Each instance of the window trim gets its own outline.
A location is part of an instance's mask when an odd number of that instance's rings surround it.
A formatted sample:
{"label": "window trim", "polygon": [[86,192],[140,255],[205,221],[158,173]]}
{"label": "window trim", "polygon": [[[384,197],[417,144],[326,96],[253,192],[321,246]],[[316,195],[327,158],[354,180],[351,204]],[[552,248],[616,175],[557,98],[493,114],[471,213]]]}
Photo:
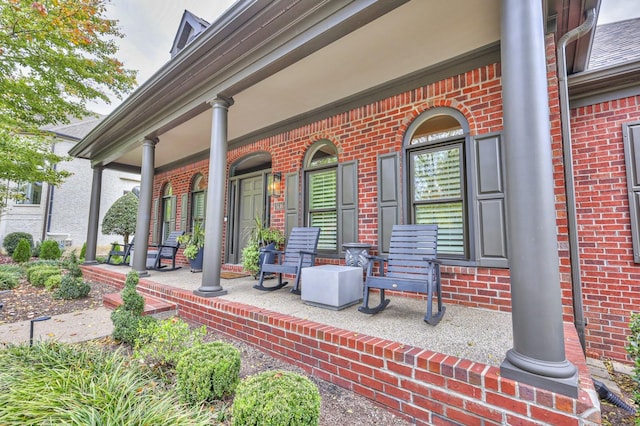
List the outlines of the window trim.
{"label": "window trim", "polygon": [[[434,107],[423,112],[415,118],[404,133],[402,153],[402,184],[405,189],[402,199],[401,213],[403,222],[408,224],[413,218],[413,185],[410,179],[411,167],[411,156],[413,152],[425,149],[431,149],[440,146],[450,146],[457,141],[462,147],[462,157],[464,176],[463,192],[462,196],[463,202],[465,253],[464,257],[443,255],[438,254],[444,264],[459,266],[476,266],[476,240],[474,196],[475,191],[473,145],[471,140],[469,124],[465,116],[458,110],[447,107]],[[447,115],[455,119],[463,130],[462,134],[429,142],[430,141],[411,145],[412,136],[422,124],[431,118],[442,115]]]}

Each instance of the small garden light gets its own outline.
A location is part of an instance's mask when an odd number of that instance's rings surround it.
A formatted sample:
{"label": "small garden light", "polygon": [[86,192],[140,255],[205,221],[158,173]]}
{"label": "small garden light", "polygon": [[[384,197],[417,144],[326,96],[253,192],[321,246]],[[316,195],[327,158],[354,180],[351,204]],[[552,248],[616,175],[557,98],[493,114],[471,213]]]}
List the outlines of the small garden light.
{"label": "small garden light", "polygon": [[37,318],[33,319],[30,320],[30,340],[29,346],[31,347],[33,344],[34,327],[34,323],[37,322],[45,321],[51,319],[50,315]]}

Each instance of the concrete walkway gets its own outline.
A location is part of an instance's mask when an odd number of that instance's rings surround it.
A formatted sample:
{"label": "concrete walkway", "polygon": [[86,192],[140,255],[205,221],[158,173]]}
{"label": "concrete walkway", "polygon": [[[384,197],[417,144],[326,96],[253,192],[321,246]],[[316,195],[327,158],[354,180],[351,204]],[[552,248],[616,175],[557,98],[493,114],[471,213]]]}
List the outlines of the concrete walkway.
{"label": "concrete walkway", "polygon": [[[111,310],[104,307],[94,309],[91,309],[53,316],[48,320],[34,323],[34,332],[33,336],[34,342],[41,340],[56,340],[67,343],[73,343],[95,339],[111,335],[114,328],[110,318]],[[28,344],[30,339],[30,332],[31,320],[0,325],[0,347],[11,344]]]}

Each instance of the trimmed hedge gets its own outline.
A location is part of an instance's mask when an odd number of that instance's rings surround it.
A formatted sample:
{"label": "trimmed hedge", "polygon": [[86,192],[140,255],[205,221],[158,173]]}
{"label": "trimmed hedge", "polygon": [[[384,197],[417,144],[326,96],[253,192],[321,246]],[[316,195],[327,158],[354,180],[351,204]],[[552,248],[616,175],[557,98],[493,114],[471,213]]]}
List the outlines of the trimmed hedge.
{"label": "trimmed hedge", "polygon": [[307,425],[318,425],[319,421],[321,400],[319,391],[316,385],[304,376],[291,372],[274,370],[261,373],[245,378],[237,387],[232,409],[234,426],[253,425],[276,425],[280,426]]}
{"label": "trimmed hedge", "polygon": [[176,366],[177,390],[181,400],[187,403],[195,405],[216,400],[233,393],[239,381],[241,359],[239,350],[232,345],[222,342],[211,342],[194,346],[183,353]]}

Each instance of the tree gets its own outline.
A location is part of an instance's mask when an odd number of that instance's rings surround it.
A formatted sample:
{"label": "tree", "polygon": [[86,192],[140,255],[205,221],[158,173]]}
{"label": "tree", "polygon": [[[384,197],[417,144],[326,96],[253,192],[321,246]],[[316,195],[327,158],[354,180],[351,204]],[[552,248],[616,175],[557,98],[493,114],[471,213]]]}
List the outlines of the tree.
{"label": "tree", "polygon": [[[115,39],[122,37],[114,21],[104,18],[107,0],[5,0],[0,3],[0,182],[46,182],[56,186],[69,174],[54,167],[66,158],[51,153],[51,143],[41,128],[47,125],[67,123],[71,117],[83,118],[91,114],[86,107],[88,102],[99,99],[110,103],[109,94],[122,98],[135,85],[135,72],[124,68],[114,56],[118,49]],[[0,183],[0,199],[19,197],[5,185]]]}
{"label": "tree", "polygon": [[128,244],[130,235],[135,233],[137,219],[138,203],[139,205],[138,197],[132,192],[128,192],[113,203],[113,204],[106,213],[102,223],[102,234],[115,234],[124,236],[124,243]]}

